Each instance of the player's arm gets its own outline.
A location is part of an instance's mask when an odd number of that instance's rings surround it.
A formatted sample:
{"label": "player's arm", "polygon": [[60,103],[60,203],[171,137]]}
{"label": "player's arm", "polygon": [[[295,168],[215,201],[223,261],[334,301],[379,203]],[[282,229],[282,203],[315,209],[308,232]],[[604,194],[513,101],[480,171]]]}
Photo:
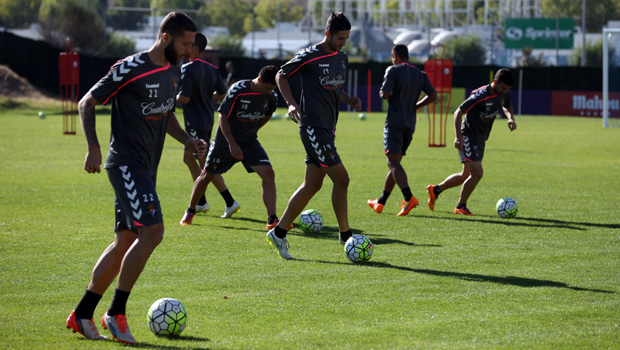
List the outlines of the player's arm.
{"label": "player's arm", "polygon": [[177,103],[185,105],[185,104],[189,103],[190,99],[189,97],[185,96],[183,96],[179,93],[176,98],[176,101]]}
{"label": "player's arm", "polygon": [[171,112],[171,115],[168,121],[167,129],[167,133],[175,139],[186,146],[193,153],[195,153],[198,158],[203,158],[206,154],[207,148],[207,144],[204,140],[192,138],[180,125],[178,121],[174,112]]}
{"label": "player's arm", "polygon": [[339,100],[344,103],[348,104],[354,108],[355,110],[360,111],[361,109],[361,101],[357,96],[351,97],[345,92],[341,88],[340,93]]}
{"label": "player's arm", "polygon": [[228,122],[228,118],[221,113],[219,113],[218,121],[221,130],[229,145],[229,150],[231,154],[235,159],[242,160],[243,156],[241,149],[234,138]]}
{"label": "player's arm", "polygon": [[463,112],[458,107],[454,114],[454,118],[455,136],[456,134],[455,141],[455,148],[462,150],[463,148],[463,140],[461,128]]}
{"label": "player's arm", "polygon": [[299,106],[295,100],[290,89],[290,86],[288,82],[288,78],[281,69],[276,76],[276,83],[281,94],[285,101],[288,106],[288,114],[292,121],[298,123],[300,119],[301,115],[301,111]]}
{"label": "player's arm", "polygon": [[503,107],[503,110],[505,114],[508,119],[508,126],[510,130],[511,131],[512,131],[516,130],[517,126],[515,119],[514,121],[513,107],[511,106],[507,107]]}
{"label": "player's arm", "polygon": [[416,109],[419,109],[429,104],[434,102],[437,98],[437,96],[436,92],[431,92],[433,93],[425,95],[421,100],[419,100],[416,104]]}
{"label": "player's arm", "polygon": [[101,152],[96,131],[96,123],[95,106],[99,104],[89,91],[79,102],[78,107],[82,130],[87,143],[87,152],[83,169],[89,173],[100,173],[102,160]]}

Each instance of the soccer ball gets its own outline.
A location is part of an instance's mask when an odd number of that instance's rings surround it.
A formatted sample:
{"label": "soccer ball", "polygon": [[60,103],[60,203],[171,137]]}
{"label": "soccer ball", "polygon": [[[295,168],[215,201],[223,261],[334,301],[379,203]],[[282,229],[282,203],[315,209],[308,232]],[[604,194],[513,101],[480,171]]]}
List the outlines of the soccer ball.
{"label": "soccer ball", "polygon": [[518,211],[518,206],[516,202],[513,198],[508,197],[504,197],[499,200],[496,205],[496,210],[499,217],[504,218],[511,218],[515,217]]}
{"label": "soccer ball", "polygon": [[362,235],[355,235],[350,238],[346,242],[344,247],[344,251],[348,259],[352,262],[356,263],[368,261],[370,260],[374,250],[374,246],[370,240],[366,237]]}
{"label": "soccer ball", "polygon": [[299,220],[299,225],[302,230],[307,233],[318,232],[323,228],[323,217],[321,213],[314,209],[310,209],[301,213]]}
{"label": "soccer ball", "polygon": [[360,112],[358,116],[360,120],[366,120],[367,118],[366,114],[362,113],[361,114]]}
{"label": "soccer ball", "polygon": [[178,300],[171,298],[162,298],[153,303],[147,314],[147,323],[151,331],[156,335],[178,336],[185,328],[187,320],[187,313],[185,308]]}

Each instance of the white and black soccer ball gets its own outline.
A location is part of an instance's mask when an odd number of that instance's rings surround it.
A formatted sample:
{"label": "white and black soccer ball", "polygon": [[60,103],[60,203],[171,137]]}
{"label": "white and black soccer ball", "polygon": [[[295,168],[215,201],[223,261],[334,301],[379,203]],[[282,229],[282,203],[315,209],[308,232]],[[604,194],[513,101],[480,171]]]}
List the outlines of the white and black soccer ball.
{"label": "white and black soccer ball", "polygon": [[496,210],[499,217],[504,218],[514,218],[517,214],[518,210],[518,206],[516,201],[512,198],[508,197],[504,197],[499,200],[496,205]]}
{"label": "white and black soccer ball", "polygon": [[309,209],[303,212],[302,212],[299,218],[299,225],[302,230],[307,233],[318,232],[323,228],[323,217],[321,213],[313,209]]}
{"label": "white and black soccer ball", "polygon": [[186,328],[187,318],[187,313],[185,308],[178,300],[171,298],[162,298],[153,303],[147,314],[147,322],[150,329],[155,335],[170,336],[177,336]]}
{"label": "white and black soccer ball", "polygon": [[346,256],[351,262],[358,263],[368,261],[371,259],[374,250],[374,246],[370,240],[366,236],[362,235],[354,235],[348,239],[345,244],[344,249]]}

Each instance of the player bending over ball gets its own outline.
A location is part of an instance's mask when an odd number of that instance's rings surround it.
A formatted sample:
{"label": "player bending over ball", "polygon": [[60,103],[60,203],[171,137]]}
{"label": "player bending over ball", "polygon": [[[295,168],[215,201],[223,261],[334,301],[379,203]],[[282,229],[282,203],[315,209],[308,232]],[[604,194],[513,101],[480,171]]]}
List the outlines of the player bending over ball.
{"label": "player bending over ball", "polygon": [[[268,157],[257,137],[258,130],[268,122],[276,108],[277,102],[277,95],[274,91],[276,84],[275,77],[278,69],[274,66],[266,66],[261,69],[258,76],[252,80],[240,80],[231,87],[219,108],[219,125],[214,138],[207,158],[205,167],[194,183],[189,206],[180,224],[187,225],[191,224],[199,198],[206,188],[209,182],[227,171],[236,163],[241,161],[248,172],[255,172],[262,178],[262,195],[268,216],[267,229],[273,228],[279,222],[276,213],[276,196],[275,175]],[[237,203],[236,211],[240,209]]]}
{"label": "player bending over ball", "polygon": [[167,133],[186,146],[200,157],[205,154],[207,146],[205,141],[192,138],[181,127],[174,113],[176,89],[179,78],[171,66],[178,65],[183,57],[188,55],[195,38],[196,26],[188,16],[181,12],[171,12],[161,21],[157,40],[149,50],[128,57],[116,63],[110,70],[79,102],[79,114],[88,149],[85,161],[85,170],[89,173],[99,173],[102,159],[95,126],[95,106],[101,103],[111,105],[111,134],[109,150],[104,167],[115,192],[116,225],[114,242],[107,247],[95,265],[90,282],[80,302],[67,319],[67,327],[89,339],[102,339],[93,320],[93,314],[103,294],[118,274],[115,293],[111,305],[102,318],[103,327],[109,330],[117,341],[130,344],[137,343],[128,326],[126,315],[126,304],[131,291],[153,251],[163,239],[164,229],[161,207],[155,187],[157,170]]}
{"label": "player bending over ball", "polygon": [[[342,50],[350,34],[351,24],[343,13],[332,13],[326,23],[325,36],[323,41],[300,51],[289,61],[281,67],[276,79],[279,89],[288,106],[288,114],[293,122],[299,123],[299,133],[307,155],[304,181],[292,196],[278,225],[267,234],[267,240],[277,248],[281,258],[292,259],[288,251],[288,242],[286,236],[291,224],[321,187],[325,176],[329,176],[333,183],[332,203],[340,231],[339,239],[342,244],[352,236],[348,221],[347,197],[349,176],[337,153],[334,141],[338,114],[339,102],[347,103],[359,111],[361,107],[361,101],[356,97],[351,97],[342,90],[345,80],[348,57]],[[300,105],[293,96],[287,79],[296,74],[300,76],[303,96],[299,97]]]}
{"label": "player bending over ball", "polygon": [[[210,142],[214,118],[213,101],[221,101],[225,95],[228,89],[220,75],[218,68],[202,59],[202,54],[208,42],[206,37],[201,33],[197,33],[196,38],[189,55],[190,61],[181,67],[181,82],[179,92],[176,98],[177,102],[184,105],[183,112],[186,131],[192,136]],[[190,171],[193,181],[200,175],[201,170],[204,166],[206,157],[198,158],[185,147],[183,158]],[[220,175],[217,175],[212,181],[226,203],[225,215],[234,212],[234,206],[238,207]],[[196,207],[196,212],[204,212],[209,211],[210,207],[206,200],[205,194],[203,192]]]}
{"label": "player bending over ball", "polygon": [[[393,47],[391,57],[393,65],[386,69],[382,86],[380,90],[380,98],[388,100],[388,110],[383,134],[384,150],[387,157],[387,163],[389,171],[386,177],[382,195],[377,199],[367,201],[368,205],[378,213],[382,212],[383,208],[395,185],[398,184],[404,199],[401,203],[401,209],[397,216],[405,216],[418,205],[418,201],[413,195],[409,186],[406,172],[402,166],[401,161],[411,142],[415,129],[417,119],[416,110],[431,103],[436,100],[437,95],[427,75],[416,67],[408,63],[408,48],[404,45],[397,45]],[[422,91],[426,94],[422,99],[418,101]]]}
{"label": "player bending over ball", "polygon": [[[497,114],[502,108],[508,120],[508,126],[511,131],[515,130],[517,126],[513,116],[513,109],[511,105],[509,90],[513,84],[513,77],[510,70],[502,67],[496,74],[492,83],[481,87],[473,91],[469,97],[457,109],[454,114],[454,123],[456,136],[455,141],[455,146],[458,150],[461,163],[463,163],[462,171],[448,176],[440,185],[427,185],[429,209],[434,210],[434,206],[439,194],[450,188],[462,185],[459,201],[454,211],[455,214],[466,215],[474,215],[467,207],[466,202],[483,176],[482,160],[484,153],[485,143],[489,136],[492,126]],[[463,114],[467,115],[462,119]]]}

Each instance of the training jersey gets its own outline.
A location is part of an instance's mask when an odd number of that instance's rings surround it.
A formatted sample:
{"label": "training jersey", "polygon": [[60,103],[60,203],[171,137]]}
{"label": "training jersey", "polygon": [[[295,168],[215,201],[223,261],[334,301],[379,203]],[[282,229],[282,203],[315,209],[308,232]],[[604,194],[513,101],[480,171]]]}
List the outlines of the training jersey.
{"label": "training jersey", "polygon": [[388,109],[385,126],[389,127],[406,128],[415,129],[416,121],[416,104],[423,90],[428,96],[435,91],[426,73],[420,70],[416,67],[406,62],[396,65],[392,65],[386,69],[381,90],[390,93],[388,100]]}
{"label": "training jersey", "polygon": [[175,108],[176,89],[180,79],[170,64],[163,66],[155,65],[145,51],[128,57],[118,62],[111,67],[110,71],[91,88],[90,92],[95,99],[104,105],[111,105],[111,132],[109,149],[104,168],[110,168],[123,165],[144,167],[152,176],[156,174],[164,144],[168,121]]}
{"label": "training jersey", "polygon": [[[275,91],[267,95],[256,92],[251,89],[251,80],[241,80],[232,85],[218,110],[221,115],[227,119],[232,134],[236,142],[240,145],[249,144],[256,140],[258,131],[262,125],[264,116],[271,116],[277,107],[277,95]],[[226,141],[220,127],[218,127],[216,135],[216,140],[221,140]]]}
{"label": "training jersey", "polygon": [[287,78],[298,74],[301,80],[302,88],[299,106],[301,110],[300,128],[308,126],[324,128],[335,131],[338,117],[340,93],[345,82],[345,73],[348,62],[348,56],[342,50],[330,53],[323,49],[320,43],[301,50],[290,60],[280,68]]}
{"label": "training jersey", "polygon": [[187,129],[202,130],[212,130],[214,119],[214,105],[212,100],[213,92],[220,94],[225,94],[227,89],[226,85],[220,75],[217,67],[199,58],[196,59],[181,66],[181,83],[179,93],[182,96],[190,98],[189,102],[183,106],[184,123]]}
{"label": "training jersey", "polygon": [[510,96],[510,91],[501,96],[494,93],[489,85],[485,85],[473,91],[469,97],[458,107],[462,113],[466,115],[462,122],[461,127],[462,133],[475,141],[483,142],[488,139],[492,126],[497,114],[502,108],[502,106],[507,108],[511,107]]}

